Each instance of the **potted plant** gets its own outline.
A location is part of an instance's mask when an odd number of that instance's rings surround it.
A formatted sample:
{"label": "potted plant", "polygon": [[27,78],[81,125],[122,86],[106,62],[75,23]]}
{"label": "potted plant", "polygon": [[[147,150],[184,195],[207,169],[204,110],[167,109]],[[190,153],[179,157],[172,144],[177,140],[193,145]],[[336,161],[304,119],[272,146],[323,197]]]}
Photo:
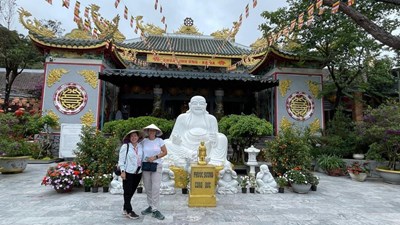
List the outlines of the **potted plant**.
{"label": "potted plant", "polygon": [[321,155],[319,159],[318,158],[318,163],[319,167],[323,169],[328,175],[333,176],[340,176],[344,175],[344,172],[343,171],[345,167],[345,163],[342,159],[335,155]]}
{"label": "potted plant", "polygon": [[249,187],[250,185],[249,189],[250,193],[255,193],[255,189],[257,186],[256,177],[254,176],[250,176],[249,179]]}
{"label": "potted plant", "polygon": [[286,177],[282,176],[277,176],[279,177],[275,178],[275,180],[278,186],[278,192],[280,193],[284,193],[284,187],[287,185],[288,181]]}
{"label": "potted plant", "polygon": [[83,184],[85,192],[90,192],[91,188],[93,185],[93,177],[89,176],[84,176],[82,179]]}
{"label": "potted plant", "polygon": [[321,179],[316,175],[312,174],[312,176],[310,178],[311,187],[311,191],[317,191],[317,187],[319,183],[319,179]]}
{"label": "potted plant", "polygon": [[296,167],[284,173],[284,177],[286,177],[292,188],[294,192],[299,193],[308,193],[311,187],[311,182],[313,174],[310,171],[302,169],[301,167]]}
{"label": "potted plant", "polygon": [[368,167],[366,167],[370,164],[367,162],[361,164],[357,161],[355,161],[349,166],[347,166],[347,170],[352,180],[359,181],[361,182],[366,180],[364,179],[366,179],[369,172],[370,171]]}
{"label": "potted plant", "polygon": [[96,174],[93,176],[93,180],[92,193],[97,193],[98,191],[98,189],[101,184],[102,175],[98,174]]}
{"label": "potted plant", "polygon": [[386,162],[386,166],[377,167],[376,171],[381,175],[385,182],[396,184],[400,184],[400,171],[398,167],[400,159],[400,103],[395,101],[389,101],[376,108],[369,107],[365,112],[364,120],[357,124],[356,129],[360,136],[362,136],[365,143],[369,144],[369,149],[366,155],[367,159],[371,159],[382,162]]}
{"label": "potted plant", "polygon": [[52,186],[57,192],[62,193],[71,191],[74,186],[78,186],[82,184],[82,180],[81,178],[83,173],[83,169],[80,165],[73,162],[62,162],[57,164],[55,167],[51,167],[47,170],[46,174],[42,180],[41,184],[47,186]]}
{"label": "potted plant", "polygon": [[103,192],[108,192],[109,190],[109,186],[112,180],[112,174],[103,174],[100,179],[101,179],[100,184],[101,182],[101,186],[103,187]]}
{"label": "potted plant", "polygon": [[247,193],[247,188],[249,184],[249,177],[247,176],[240,176],[240,184],[242,191],[242,193]]}

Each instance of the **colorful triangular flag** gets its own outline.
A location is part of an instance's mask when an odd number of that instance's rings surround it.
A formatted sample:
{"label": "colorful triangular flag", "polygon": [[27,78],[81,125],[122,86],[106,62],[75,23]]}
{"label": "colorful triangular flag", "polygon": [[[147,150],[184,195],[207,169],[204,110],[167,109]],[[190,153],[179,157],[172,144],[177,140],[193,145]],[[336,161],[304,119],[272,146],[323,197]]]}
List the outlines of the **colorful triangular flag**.
{"label": "colorful triangular flag", "polygon": [[254,9],[257,5],[257,0],[253,0],[253,7]]}
{"label": "colorful triangular flag", "polygon": [[338,12],[339,11],[340,1],[340,0],[336,2],[332,5],[332,13],[334,14]]}

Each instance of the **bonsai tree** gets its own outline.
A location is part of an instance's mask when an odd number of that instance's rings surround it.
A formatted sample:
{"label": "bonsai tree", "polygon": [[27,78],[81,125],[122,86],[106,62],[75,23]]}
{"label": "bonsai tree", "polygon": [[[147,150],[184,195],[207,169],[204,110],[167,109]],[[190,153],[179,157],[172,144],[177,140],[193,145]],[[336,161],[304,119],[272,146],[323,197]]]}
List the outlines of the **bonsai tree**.
{"label": "bonsai tree", "polygon": [[229,144],[230,144],[233,150],[232,162],[246,162],[245,158],[244,149],[249,147],[258,141],[262,136],[272,135],[273,129],[271,124],[267,120],[258,118],[254,115],[230,115],[222,118],[219,122],[219,131],[227,136]]}
{"label": "bonsai tree", "polygon": [[378,161],[383,161],[387,160],[388,162],[386,169],[393,170],[397,170],[396,166],[400,159],[400,102],[389,101],[374,109],[369,107],[365,112],[364,119],[356,127],[357,132],[363,137],[363,141],[369,144],[369,149],[367,153],[367,159],[374,159]]}

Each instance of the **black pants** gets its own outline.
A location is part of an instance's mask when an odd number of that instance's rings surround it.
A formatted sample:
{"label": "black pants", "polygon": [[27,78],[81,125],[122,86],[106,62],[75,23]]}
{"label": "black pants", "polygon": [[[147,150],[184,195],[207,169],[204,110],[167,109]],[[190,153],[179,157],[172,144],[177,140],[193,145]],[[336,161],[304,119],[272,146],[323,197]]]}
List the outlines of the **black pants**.
{"label": "black pants", "polygon": [[123,209],[127,211],[128,213],[132,212],[132,209],[131,200],[137,188],[142,176],[142,173],[138,174],[134,174],[126,173],[126,178],[127,179],[123,180],[124,200],[124,204]]}

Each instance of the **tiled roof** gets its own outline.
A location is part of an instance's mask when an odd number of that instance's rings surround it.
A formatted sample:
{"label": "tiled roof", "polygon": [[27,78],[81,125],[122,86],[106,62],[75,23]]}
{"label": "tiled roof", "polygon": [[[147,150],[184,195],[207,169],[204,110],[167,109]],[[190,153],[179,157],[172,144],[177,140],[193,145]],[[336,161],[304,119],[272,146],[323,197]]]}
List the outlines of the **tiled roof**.
{"label": "tiled roof", "polygon": [[184,79],[217,80],[224,81],[233,80],[247,82],[272,83],[279,83],[276,81],[265,80],[260,76],[256,76],[251,74],[245,73],[221,73],[199,72],[184,71],[164,70],[159,70],[137,69],[106,69],[100,73],[100,75],[107,76],[112,76],[135,77],[160,78],[173,78]]}
{"label": "tiled roof", "polygon": [[147,51],[151,51],[148,46],[152,46],[156,52],[171,52],[167,41],[169,40],[173,52],[178,53],[189,53],[195,55],[214,55],[214,54],[226,56],[239,56],[250,53],[250,51],[247,47],[243,46],[221,39],[216,39],[212,37],[204,36],[195,36],[183,35],[179,36],[175,35],[163,36],[150,36],[145,37],[148,43],[147,45],[139,39],[137,41],[133,41],[129,43],[116,43],[116,45],[121,47],[139,50]]}
{"label": "tiled roof", "polygon": [[40,44],[42,44],[48,46],[64,48],[79,49],[84,49],[95,48],[103,46],[106,44],[106,40],[102,39],[81,39],[59,38],[52,38],[46,37],[31,33],[30,36],[32,40]]}

